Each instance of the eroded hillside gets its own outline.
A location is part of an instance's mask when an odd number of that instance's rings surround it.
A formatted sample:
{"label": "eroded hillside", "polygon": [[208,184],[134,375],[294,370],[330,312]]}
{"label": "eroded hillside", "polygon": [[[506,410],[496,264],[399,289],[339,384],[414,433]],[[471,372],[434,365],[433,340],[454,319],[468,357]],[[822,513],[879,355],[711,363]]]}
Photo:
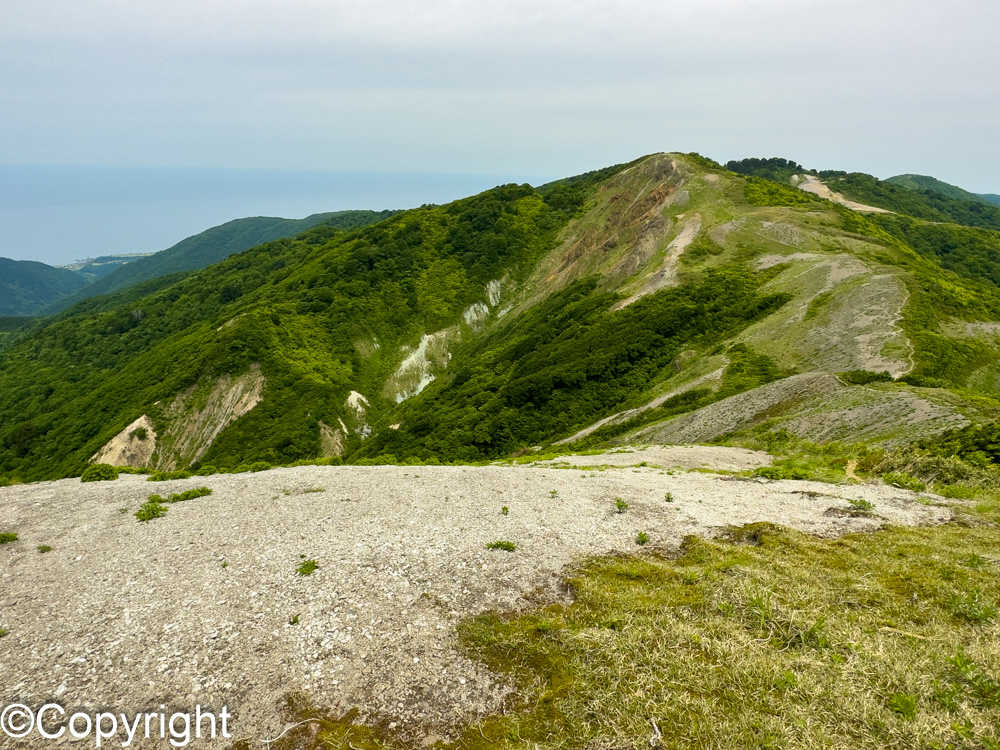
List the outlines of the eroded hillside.
{"label": "eroded hillside", "polygon": [[[994,285],[950,273],[866,213],[777,182],[730,172],[697,155],[657,154],[627,165],[535,188],[510,184],[446,206],[426,206],[350,232],[324,227],[253,249],[170,285],[122,294],[48,324],[0,356],[1,473],[31,480],[76,473],[100,455],[167,468],[292,462],[320,458],[441,461],[491,459],[543,442],[639,439],[685,443],[763,426],[818,440],[904,442],[996,416],[1000,389],[1000,294]],[[133,425],[148,419],[143,446]]]}

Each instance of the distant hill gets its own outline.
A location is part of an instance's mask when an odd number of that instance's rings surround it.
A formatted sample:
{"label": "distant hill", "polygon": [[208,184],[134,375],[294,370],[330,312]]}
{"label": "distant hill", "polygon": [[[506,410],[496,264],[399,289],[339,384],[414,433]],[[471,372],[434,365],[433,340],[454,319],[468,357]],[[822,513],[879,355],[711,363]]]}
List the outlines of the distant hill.
{"label": "distant hill", "polygon": [[810,172],[799,164],[793,161],[777,157],[770,158],[748,158],[740,160],[731,160],[725,165],[728,170],[745,175],[760,177],[787,184],[793,176]]}
{"label": "distant hill", "polygon": [[80,289],[88,284],[87,279],[76,272],[67,269],[50,266],[40,262],[0,258],[0,316],[31,316],[46,306]]}
{"label": "distant hill", "polygon": [[297,220],[272,217],[253,217],[234,220],[187,238],[167,249],[120,266],[101,278],[52,304],[44,310],[44,314],[54,314],[84,299],[109,294],[141,282],[182,271],[200,270],[260,244],[292,236],[318,225],[325,224],[337,229],[348,229],[363,226],[388,217],[392,212],[352,210],[339,212],[316,214]]}
{"label": "distant hill", "polygon": [[91,258],[60,266],[82,275],[87,280],[91,282],[108,275],[122,266],[135,261],[141,258],[149,256],[153,253],[130,253],[126,254],[103,256]]}
{"label": "distant hill", "polygon": [[[819,176],[831,189],[855,201],[926,221],[955,223],[971,227],[1000,231],[1000,207],[983,201],[975,195],[973,200],[955,197],[930,189],[913,189],[888,181],[883,181],[864,173],[848,173],[837,171],[820,171]],[[934,181],[944,185],[948,183]]]}
{"label": "distant hill", "polygon": [[981,198],[992,204],[996,205],[1000,205],[1000,195],[994,194],[977,194]]}
{"label": "distant hill", "polygon": [[905,174],[887,178],[885,181],[912,190],[919,191],[928,190],[951,198],[984,203],[997,203],[997,201],[990,201],[985,196],[973,193],[956,186],[929,176],[909,174]]}

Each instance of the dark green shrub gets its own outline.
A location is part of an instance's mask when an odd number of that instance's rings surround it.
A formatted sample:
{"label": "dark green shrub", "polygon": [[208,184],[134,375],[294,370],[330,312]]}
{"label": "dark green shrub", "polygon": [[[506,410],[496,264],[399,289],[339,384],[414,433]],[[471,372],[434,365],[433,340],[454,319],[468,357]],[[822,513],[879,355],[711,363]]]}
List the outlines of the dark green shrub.
{"label": "dark green shrub", "polygon": [[14,542],[18,539],[18,535],[15,533],[6,532],[4,533],[0,533],[0,544],[5,544]]}
{"label": "dark green shrub", "polygon": [[198,469],[195,473],[196,476],[206,476],[213,475],[218,473],[218,469],[214,466],[210,465],[205,465]]}
{"label": "dark green shrub", "polygon": [[207,487],[199,487],[179,493],[171,494],[168,498],[164,499],[157,495],[151,495],[150,500],[157,497],[157,502],[173,503],[180,502],[212,494],[212,490]]}
{"label": "dark green shrub", "polygon": [[37,547],[37,551],[42,554],[52,551],[52,546],[42,544]]}
{"label": "dark green shrub", "polygon": [[106,464],[94,464],[86,468],[81,476],[81,482],[108,481],[117,479],[119,475],[119,468]]}
{"label": "dark green shrub", "polygon": [[757,477],[761,477],[774,480],[791,479],[798,480],[807,479],[809,474],[799,469],[776,466],[770,466],[768,467],[759,467],[752,472],[752,476]]}
{"label": "dark green shrub", "polygon": [[269,463],[264,461],[258,461],[251,464],[249,468],[249,472],[258,472],[270,470],[273,466]]}
{"label": "dark green shrub", "polygon": [[155,472],[148,477],[147,481],[152,482],[165,481],[188,478],[192,476],[191,472],[183,470],[177,470],[175,471],[163,471]]}
{"label": "dark green shrub", "polygon": [[148,437],[148,430],[144,427],[138,427],[130,432],[129,435],[130,438],[134,438],[141,441],[145,441]]}
{"label": "dark green shrub", "polygon": [[876,372],[861,370],[838,372],[837,375],[843,382],[858,385],[863,385],[874,382],[892,382],[894,378],[887,372]]}

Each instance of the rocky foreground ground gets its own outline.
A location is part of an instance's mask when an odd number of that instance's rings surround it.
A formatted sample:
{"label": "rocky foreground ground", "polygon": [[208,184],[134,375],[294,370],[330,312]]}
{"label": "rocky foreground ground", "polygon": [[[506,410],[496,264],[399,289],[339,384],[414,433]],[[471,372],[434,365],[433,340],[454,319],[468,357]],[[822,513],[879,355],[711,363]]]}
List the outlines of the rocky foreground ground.
{"label": "rocky foreground ground", "polygon": [[[567,595],[560,584],[566,567],[588,555],[638,551],[637,533],[648,534],[649,548],[674,549],[688,534],[711,534],[721,527],[765,520],[825,536],[875,529],[882,524],[933,524],[949,519],[948,509],[919,502],[914,493],[882,485],[841,485],[735,477],[684,469],[708,466],[733,471],[767,463],[766,454],[727,448],[676,448],[571,458],[556,464],[474,467],[448,466],[306,467],[148,483],[144,476],[124,476],[113,482],[59,481],[0,488],[0,532],[16,532],[18,541],[0,546],[0,627],[9,631],[0,641],[0,704],[57,702],[68,708],[125,712],[228,706],[234,738],[248,738],[253,746],[280,733],[285,725],[278,708],[289,691],[304,691],[318,705],[384,718],[430,742],[450,724],[500,710],[510,687],[459,652],[454,628],[460,619],[486,610],[512,610]],[[166,516],[141,524],[133,514],[152,492],[164,495],[204,485],[213,494],[171,505]],[[851,499],[871,502],[875,516],[851,515]],[[488,542],[514,541],[515,551],[486,549]],[[318,565],[309,576],[296,572],[307,559]],[[36,739],[17,746],[53,747]]]}

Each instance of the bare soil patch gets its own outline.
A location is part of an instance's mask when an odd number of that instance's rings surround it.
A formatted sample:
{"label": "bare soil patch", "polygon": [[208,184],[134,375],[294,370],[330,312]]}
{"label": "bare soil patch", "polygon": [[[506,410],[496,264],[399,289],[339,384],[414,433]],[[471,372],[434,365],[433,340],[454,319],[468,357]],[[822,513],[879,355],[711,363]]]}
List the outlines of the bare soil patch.
{"label": "bare soil patch", "polygon": [[[695,472],[669,474],[656,468],[564,469],[534,466],[400,467],[307,467],[149,483],[141,475],[88,484],[70,480],[0,488],[0,529],[18,532],[18,541],[0,547],[0,624],[10,632],[0,643],[0,704],[58,702],[65,706],[128,712],[227,705],[235,715],[236,738],[271,739],[284,728],[277,707],[286,693],[301,689],[319,705],[395,721],[413,735],[500,710],[511,686],[464,656],[456,646],[455,625],[461,618],[487,610],[513,610],[568,596],[561,584],[564,568],[586,556],[636,550],[637,532],[649,534],[651,547],[675,549],[688,534],[710,534],[724,526],[767,520],[823,536],[870,530],[885,524],[931,524],[948,520],[949,510],[920,504],[913,493],[880,485],[825,485],[814,482],[749,480]],[[170,506],[166,517],[140,524],[132,514],[151,492],[164,495],[204,485],[214,494]],[[856,497],[872,502],[874,516],[857,517],[826,514]],[[620,452],[603,457],[602,464],[651,459]],[[319,565],[310,576],[297,575],[296,568],[309,558]],[[497,539],[515,542],[514,552],[485,548]],[[627,512],[615,513],[616,497],[627,503]],[[716,461],[756,460],[736,454]],[[53,547],[39,555],[37,545]]]}

